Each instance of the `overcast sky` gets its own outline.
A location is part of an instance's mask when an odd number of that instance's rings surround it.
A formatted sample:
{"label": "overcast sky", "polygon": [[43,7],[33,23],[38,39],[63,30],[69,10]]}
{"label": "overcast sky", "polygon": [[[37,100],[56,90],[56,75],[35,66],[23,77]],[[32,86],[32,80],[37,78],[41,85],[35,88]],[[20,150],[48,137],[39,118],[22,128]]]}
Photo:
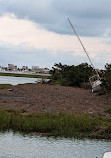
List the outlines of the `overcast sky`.
{"label": "overcast sky", "polygon": [[22,1],[18,0],[0,0],[0,66],[6,66],[10,63],[17,65],[19,67],[27,65],[30,67],[33,65],[36,65],[40,67],[46,67],[50,68],[56,63],[61,62],[62,64],[75,65],[82,63],[88,62],[90,64],[77,38],[74,34],[70,25],[67,19],[69,18],[74,26],[84,45],[94,63],[95,66],[99,68],[104,68],[105,63],[111,63],[111,4],[111,0],[26,0]]}

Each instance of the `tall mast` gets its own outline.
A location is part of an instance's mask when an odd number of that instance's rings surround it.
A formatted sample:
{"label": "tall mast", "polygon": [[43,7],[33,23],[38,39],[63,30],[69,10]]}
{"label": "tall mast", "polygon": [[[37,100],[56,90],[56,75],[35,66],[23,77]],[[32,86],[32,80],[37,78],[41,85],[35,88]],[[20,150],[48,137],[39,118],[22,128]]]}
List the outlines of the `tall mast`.
{"label": "tall mast", "polygon": [[82,47],[88,58],[91,64],[91,65],[95,71],[98,77],[98,79],[100,79],[99,75],[93,64],[91,59],[88,54],[84,46],[77,33],[74,27],[69,19],[68,20],[73,30],[79,41]]}

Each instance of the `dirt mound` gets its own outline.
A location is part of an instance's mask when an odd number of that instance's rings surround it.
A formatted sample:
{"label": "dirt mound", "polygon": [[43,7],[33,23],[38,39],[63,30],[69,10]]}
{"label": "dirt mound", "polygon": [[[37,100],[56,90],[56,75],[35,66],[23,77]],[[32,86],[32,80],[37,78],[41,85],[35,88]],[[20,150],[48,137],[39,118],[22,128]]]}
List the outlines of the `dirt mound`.
{"label": "dirt mound", "polygon": [[81,88],[65,87],[57,85],[39,84],[41,83],[37,84],[30,84],[13,86],[12,89],[14,90],[10,91],[6,89],[4,89],[0,90],[0,109],[13,109],[11,108],[18,109],[23,109],[27,112],[47,112],[45,111],[54,112],[58,112],[63,111],[61,112],[76,113],[88,113],[92,115],[95,114],[106,115],[108,114],[104,112],[106,108],[111,106],[111,97],[109,96],[103,95],[99,95],[96,93],[92,93],[91,90],[86,90]]}

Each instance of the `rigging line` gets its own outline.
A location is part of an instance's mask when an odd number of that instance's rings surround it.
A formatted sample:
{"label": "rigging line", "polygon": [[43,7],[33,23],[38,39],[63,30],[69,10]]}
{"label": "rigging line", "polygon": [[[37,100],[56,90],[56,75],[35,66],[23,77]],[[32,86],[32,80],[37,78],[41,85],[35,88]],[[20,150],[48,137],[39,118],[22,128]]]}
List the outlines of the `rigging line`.
{"label": "rigging line", "polygon": [[68,17],[68,20],[72,28],[78,39],[82,47],[88,58],[92,66],[96,73],[98,77],[99,78],[100,78],[99,75],[92,62],[84,46],[77,33],[74,27]]}

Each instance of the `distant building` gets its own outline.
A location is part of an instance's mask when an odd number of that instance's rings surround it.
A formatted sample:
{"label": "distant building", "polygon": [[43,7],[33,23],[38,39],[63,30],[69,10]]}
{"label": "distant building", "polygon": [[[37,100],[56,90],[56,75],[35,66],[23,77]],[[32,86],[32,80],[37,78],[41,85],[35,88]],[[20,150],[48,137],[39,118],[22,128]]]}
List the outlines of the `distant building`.
{"label": "distant building", "polygon": [[49,73],[49,69],[47,68],[39,68],[39,66],[32,66],[32,71],[36,73],[47,73],[45,74]]}
{"label": "distant building", "polygon": [[39,66],[32,66],[32,71],[38,70]]}
{"label": "distant building", "polygon": [[48,74],[50,70],[48,68],[44,68],[44,73]]}
{"label": "distant building", "polygon": [[0,71],[4,71],[2,70],[7,71],[21,71],[26,72],[39,73],[48,74],[50,70],[47,68],[39,68],[39,66],[32,66],[32,69],[29,69],[28,66],[22,66],[22,68],[17,68],[17,66],[13,64],[8,64],[8,67],[6,67],[0,66]]}
{"label": "distant building", "polygon": [[39,66],[32,66],[32,72],[39,73],[39,68],[40,70]]}
{"label": "distant building", "polygon": [[12,64],[8,64],[8,70],[12,71],[16,71],[17,70],[17,66],[16,66]]}
{"label": "distant building", "polygon": [[22,66],[22,70],[28,70],[28,66]]}

